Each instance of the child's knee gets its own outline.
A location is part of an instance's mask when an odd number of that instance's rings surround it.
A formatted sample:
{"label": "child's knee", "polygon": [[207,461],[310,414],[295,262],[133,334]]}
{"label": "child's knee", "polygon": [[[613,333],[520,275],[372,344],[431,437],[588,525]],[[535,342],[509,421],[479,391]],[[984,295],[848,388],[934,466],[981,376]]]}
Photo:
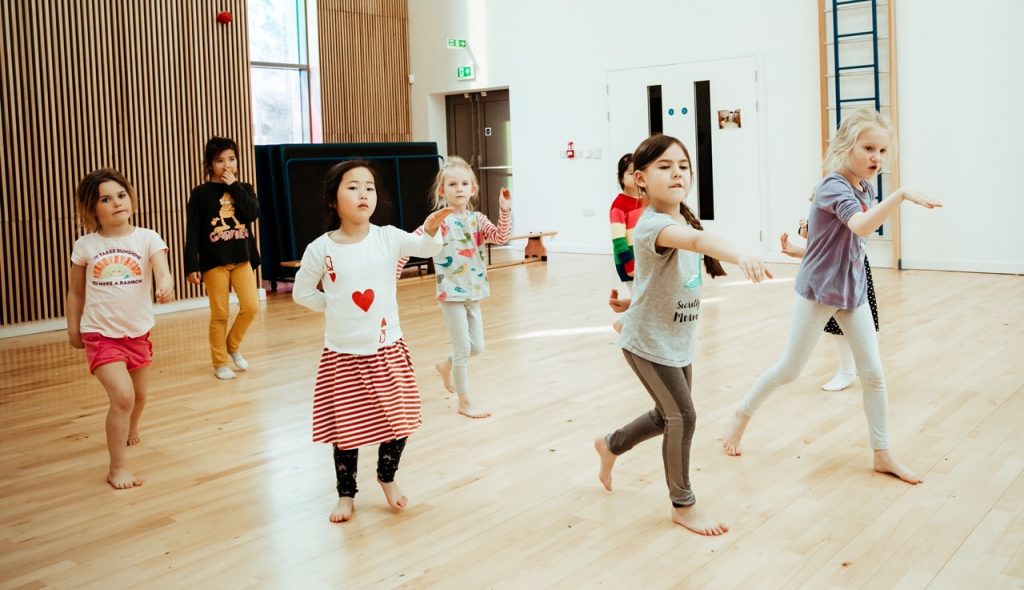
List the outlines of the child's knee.
{"label": "child's knee", "polygon": [[134,408],[135,402],[135,398],[133,394],[127,392],[111,395],[110,398],[110,407],[112,411],[119,413],[130,413]]}
{"label": "child's knee", "polygon": [[862,381],[862,386],[865,391],[871,390],[880,391],[884,391],[886,388],[886,383],[884,373],[879,370],[868,370],[866,371],[859,371],[859,374]]}
{"label": "child's knee", "polygon": [[476,356],[480,354],[484,351],[484,345],[481,341],[480,343],[472,343],[470,350],[470,356]]}
{"label": "child's knee", "polygon": [[250,301],[246,300],[243,304],[240,300],[239,315],[245,317],[254,317],[258,313],[259,307],[258,300],[254,300]]}

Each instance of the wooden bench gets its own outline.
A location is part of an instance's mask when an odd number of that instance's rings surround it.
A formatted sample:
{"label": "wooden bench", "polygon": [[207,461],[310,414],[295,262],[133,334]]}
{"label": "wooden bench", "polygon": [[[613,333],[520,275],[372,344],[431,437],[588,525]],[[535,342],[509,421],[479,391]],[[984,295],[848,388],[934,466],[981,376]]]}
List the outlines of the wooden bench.
{"label": "wooden bench", "polygon": [[[417,275],[430,274],[433,272],[433,261],[429,258],[418,258],[414,259],[410,259],[406,264],[404,268],[408,268],[412,267],[417,269]],[[301,268],[301,260],[293,260],[279,262],[279,266],[283,268],[296,269]],[[271,291],[277,292],[277,282],[282,281],[292,281],[292,279],[278,277],[273,279],[268,279],[271,284]]]}
{"label": "wooden bench", "polygon": [[526,239],[527,243],[524,250],[524,260],[538,259],[541,261],[547,261],[547,251],[541,238],[557,236],[558,231],[547,231],[545,232],[533,232],[509,237],[509,241],[522,239]]}

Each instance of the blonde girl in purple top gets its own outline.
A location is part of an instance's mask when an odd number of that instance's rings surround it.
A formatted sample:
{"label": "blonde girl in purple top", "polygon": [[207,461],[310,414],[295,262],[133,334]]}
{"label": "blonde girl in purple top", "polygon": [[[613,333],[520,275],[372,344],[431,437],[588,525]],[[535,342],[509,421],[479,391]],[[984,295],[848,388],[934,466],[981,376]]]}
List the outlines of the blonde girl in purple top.
{"label": "blonde girl in purple top", "polygon": [[921,479],[892,455],[889,444],[887,392],[874,325],[868,303],[865,263],[866,238],[878,228],[904,200],[929,209],[943,206],[918,192],[900,187],[875,206],[874,188],[870,181],[881,171],[892,140],[891,125],[887,119],[871,109],[862,109],[844,120],[830,144],[825,158],[826,169],[831,170],[816,190],[808,218],[809,232],[807,250],[796,279],[797,294],[789,340],[781,359],[757,379],[740,404],[722,439],[723,448],[727,455],[740,456],[740,441],[750,418],[773,390],[798,378],[806,364],[829,316],[834,316],[850,343],[862,384],[864,404],[876,472],[891,474],[911,484],[921,483]]}

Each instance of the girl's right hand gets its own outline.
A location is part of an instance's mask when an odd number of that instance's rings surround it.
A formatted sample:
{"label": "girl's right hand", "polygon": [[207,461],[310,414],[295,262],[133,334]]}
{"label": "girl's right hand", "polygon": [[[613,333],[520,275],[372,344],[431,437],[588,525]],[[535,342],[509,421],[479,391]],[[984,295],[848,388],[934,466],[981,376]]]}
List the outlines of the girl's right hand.
{"label": "girl's right hand", "polygon": [[754,283],[760,283],[766,278],[773,278],[773,276],[766,266],[764,262],[760,257],[752,256],[741,256],[738,262],[738,265],[744,274],[746,278],[750,280]]}
{"label": "girl's right hand", "polygon": [[780,237],[781,252],[789,256],[796,258],[803,258],[806,253],[806,248],[794,244],[789,241],[788,233],[783,233]]}
{"label": "girl's right hand", "polygon": [[202,276],[200,272],[187,273],[186,278],[187,282],[194,285],[199,285],[201,282]]}
{"label": "girl's right hand", "polygon": [[84,345],[81,334],[80,332],[73,332],[69,331],[69,342],[72,347],[78,349],[83,349]]}
{"label": "girl's right hand", "polygon": [[909,201],[920,206],[930,209],[935,208],[939,208],[943,206],[941,202],[929,199],[922,193],[918,191],[907,189],[900,189],[903,200]]}
{"label": "girl's right hand", "polygon": [[234,172],[229,168],[225,168],[225,169],[221,176],[221,180],[227,185],[229,186],[235,182],[236,182],[237,178]]}
{"label": "girl's right hand", "polygon": [[451,207],[446,207],[430,214],[425,220],[423,224],[424,232],[431,236],[434,236],[444,219],[455,210]]}

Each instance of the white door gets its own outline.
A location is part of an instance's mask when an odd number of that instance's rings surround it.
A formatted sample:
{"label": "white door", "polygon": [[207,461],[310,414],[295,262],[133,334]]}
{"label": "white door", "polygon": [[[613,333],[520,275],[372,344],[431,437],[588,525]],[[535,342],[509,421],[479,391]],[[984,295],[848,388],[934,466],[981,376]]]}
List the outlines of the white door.
{"label": "white door", "polygon": [[[702,169],[697,143],[697,116],[706,117],[709,124],[711,141],[710,153],[713,190],[713,213],[700,210],[699,178],[695,180],[687,205],[699,214],[706,229],[724,235],[744,251],[764,255],[761,237],[761,190],[758,130],[756,63],[753,57],[729,59],[612,71],[608,71],[608,104],[611,157],[617,159],[621,154],[631,151],[650,134],[649,88],[660,86],[661,102],[660,116],[664,133],[679,138],[686,145],[698,174]],[[695,82],[709,81],[710,106],[707,112],[698,114],[695,102]],[[718,113],[726,111],[721,129]]]}

